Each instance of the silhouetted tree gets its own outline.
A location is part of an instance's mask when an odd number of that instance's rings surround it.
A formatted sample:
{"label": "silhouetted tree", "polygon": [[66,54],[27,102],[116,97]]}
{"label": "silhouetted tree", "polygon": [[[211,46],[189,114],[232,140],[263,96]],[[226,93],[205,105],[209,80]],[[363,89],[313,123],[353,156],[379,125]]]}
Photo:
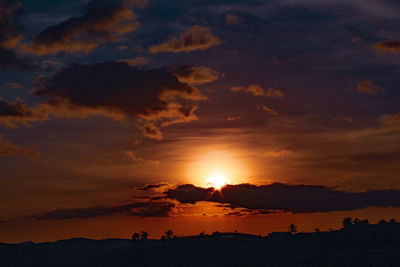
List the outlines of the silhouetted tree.
{"label": "silhouetted tree", "polygon": [[353,224],[356,225],[360,225],[361,223],[360,219],[359,218],[355,218],[353,221]]}
{"label": "silhouetted tree", "polygon": [[399,223],[396,219],[392,218],[392,220],[391,218],[389,222],[393,225],[399,225]]}
{"label": "silhouetted tree", "polygon": [[349,229],[352,225],[352,218],[348,217],[346,217],[342,222],[343,228],[345,229]]}
{"label": "silhouetted tree", "polygon": [[297,233],[297,228],[294,224],[290,224],[289,227],[288,232],[292,234],[293,235]]}
{"label": "silhouetted tree", "polygon": [[379,227],[380,226],[384,226],[388,224],[388,222],[386,220],[382,219],[378,222]]}
{"label": "silhouetted tree", "polygon": [[140,236],[139,234],[135,232],[136,233],[132,234],[131,240],[134,241],[138,240]]}
{"label": "silhouetted tree", "polygon": [[148,240],[148,233],[144,231],[141,231],[141,238],[140,236],[141,240]]}
{"label": "silhouetted tree", "polygon": [[315,233],[320,233],[320,229],[319,228],[315,228]]}
{"label": "silhouetted tree", "polygon": [[165,239],[171,239],[177,237],[175,236],[174,235],[174,234],[172,230],[167,230],[165,233]]}

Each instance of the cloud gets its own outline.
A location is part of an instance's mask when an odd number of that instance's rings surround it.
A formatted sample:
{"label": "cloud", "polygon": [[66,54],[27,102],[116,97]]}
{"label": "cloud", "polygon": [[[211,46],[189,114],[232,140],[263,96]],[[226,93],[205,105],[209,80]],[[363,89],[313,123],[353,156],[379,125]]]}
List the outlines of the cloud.
{"label": "cloud", "polygon": [[158,165],[159,163],[159,161],[155,160],[148,160],[138,157],[136,157],[132,151],[126,151],[125,153],[128,157],[132,159],[132,161],[138,163],[142,163],[152,165]]}
{"label": "cloud", "polygon": [[231,116],[226,119],[229,121],[233,121],[241,119],[240,118],[240,116]]}
{"label": "cloud", "polygon": [[169,185],[166,183],[161,183],[159,184],[147,184],[146,186],[138,188],[139,190],[148,191],[160,188],[160,187],[164,187]]}
{"label": "cloud", "polygon": [[278,115],[278,112],[272,109],[265,106],[262,106],[261,109],[271,114],[272,115]]}
{"label": "cloud", "polygon": [[212,69],[208,67],[204,66],[197,67],[189,65],[184,65],[182,66],[174,69],[173,72],[180,82],[184,83],[193,84],[202,84],[211,82],[217,80],[221,75],[219,72]]}
{"label": "cloud", "polygon": [[400,128],[400,113],[395,113],[397,114],[386,114],[379,117],[379,120],[386,126],[393,128]]}
{"label": "cloud", "polygon": [[102,205],[83,208],[60,208],[42,213],[42,214],[25,216],[25,218],[30,218],[40,220],[61,220],[81,218],[82,219],[113,215],[118,214],[124,214],[129,216],[148,217],[167,217],[172,210],[175,205],[169,202],[139,202],[130,204],[117,206],[106,206]]}
{"label": "cloud", "polygon": [[149,61],[148,60],[146,57],[144,57],[140,56],[142,57],[138,57],[131,59],[122,59],[118,61],[120,62],[124,62],[128,64],[128,65],[132,67],[142,65],[147,65]]}
{"label": "cloud", "polygon": [[92,64],[74,65],[56,73],[51,77],[41,77],[36,80],[37,88],[32,92],[37,96],[41,97],[46,100],[47,106],[52,106],[54,114],[62,102],[65,112],[58,114],[64,117],[68,116],[68,110],[80,112],[81,116],[99,114],[120,120],[129,117],[138,118],[138,125],[145,135],[157,139],[163,139],[159,127],[165,127],[177,123],[189,122],[198,118],[194,113],[197,107],[180,103],[179,99],[196,101],[207,99],[198,89],[178,80],[172,72],[166,68],[154,69],[135,69],[125,62],[105,62]]}
{"label": "cloud", "polygon": [[13,144],[4,138],[4,135],[0,134],[0,157],[9,156],[21,156],[32,157],[36,157],[40,155],[40,153],[38,150],[34,150],[23,148],[19,146]]}
{"label": "cloud", "polygon": [[18,89],[24,89],[24,88],[20,83],[14,82],[9,82],[11,83],[7,83],[7,86],[11,88]]}
{"label": "cloud", "polygon": [[247,87],[239,86],[235,86],[230,88],[231,91],[233,92],[242,91],[250,93],[254,96],[276,97],[284,97],[284,93],[280,90],[272,88],[269,88],[265,91],[261,86],[257,85],[251,85]]}
{"label": "cloud", "polygon": [[229,25],[239,25],[242,21],[243,19],[237,16],[238,15],[231,14],[227,14],[226,17],[226,24]]}
{"label": "cloud", "polygon": [[386,40],[374,45],[374,48],[380,51],[393,53],[400,54],[400,40]]}
{"label": "cloud", "polygon": [[373,84],[370,80],[365,80],[367,81],[363,81],[359,83],[358,83],[357,87],[357,91],[360,93],[364,93],[374,95],[380,92],[383,94],[384,94],[384,89],[379,87],[378,86]]}
{"label": "cloud", "polygon": [[220,191],[216,191],[212,188],[203,188],[188,184],[179,186],[174,189],[167,190],[165,193],[166,198],[174,199],[182,203],[189,203],[193,204],[200,201],[204,201],[228,204],[252,210],[269,211],[274,211],[279,210],[287,212],[302,213],[323,212],[360,209],[373,206],[378,207],[400,207],[400,191],[394,190],[379,190],[360,192],[355,193],[342,191],[332,188],[323,186],[307,185],[290,185],[278,183],[259,186],[249,184],[229,185],[223,187]]}
{"label": "cloud", "polygon": [[22,44],[20,48],[21,52],[38,55],[57,54],[60,52],[74,53],[79,52],[89,52],[96,48],[101,44],[105,42],[118,41],[120,37],[129,33],[137,29],[140,25],[137,21],[136,15],[130,10],[123,7],[118,3],[109,3],[102,2],[102,4],[92,5],[82,17],[72,17],[56,25],[47,28],[35,36],[33,42]]}
{"label": "cloud", "polygon": [[158,45],[154,45],[149,48],[149,53],[168,52],[175,52],[173,53],[182,52],[187,52],[197,50],[204,50],[210,47],[222,44],[219,38],[213,35],[210,28],[195,25],[190,28],[184,33],[182,33],[179,37],[175,37],[164,43]]}
{"label": "cloud", "polygon": [[31,122],[39,121],[48,119],[48,115],[46,112],[42,112],[40,109],[27,107],[24,103],[14,102],[10,103],[0,99],[0,123],[8,127],[15,128],[20,124],[27,125]]}
{"label": "cloud", "polygon": [[9,0],[2,0],[0,3],[0,67],[8,67],[13,66],[28,67],[28,65],[16,54],[15,49],[20,42],[22,38],[21,34],[23,30],[23,26],[19,23],[19,19],[22,14],[23,5],[19,1]]}
{"label": "cloud", "polygon": [[283,150],[281,151],[273,151],[265,152],[263,155],[263,157],[273,157],[273,158],[286,156],[291,154],[292,152],[288,150]]}

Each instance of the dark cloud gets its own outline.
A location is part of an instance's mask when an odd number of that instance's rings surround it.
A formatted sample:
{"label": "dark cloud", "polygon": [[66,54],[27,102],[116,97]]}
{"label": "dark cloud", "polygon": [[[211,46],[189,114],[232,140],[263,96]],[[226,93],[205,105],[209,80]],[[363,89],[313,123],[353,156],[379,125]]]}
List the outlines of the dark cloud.
{"label": "dark cloud", "polygon": [[139,190],[148,191],[159,188],[165,186],[169,185],[165,183],[161,183],[159,184],[149,184],[143,187],[139,188]]}
{"label": "dark cloud", "polygon": [[174,203],[164,202],[139,202],[130,204],[118,206],[104,206],[102,205],[84,208],[61,208],[49,211],[43,213],[38,215],[34,215],[26,216],[28,218],[33,218],[39,220],[60,220],[80,218],[91,218],[111,215],[118,214],[123,214],[132,216],[145,217],[167,217],[174,207]]}
{"label": "dark cloud", "polygon": [[120,37],[136,30],[139,26],[136,15],[130,10],[125,8],[119,3],[113,3],[102,1],[98,1],[102,4],[94,4],[88,8],[87,12],[81,17],[72,17],[67,20],[46,29],[35,36],[33,42],[21,45],[21,51],[37,55],[56,54],[60,52],[67,52],[71,53],[80,52],[89,52],[105,42],[118,41]]}
{"label": "dark cloud", "polygon": [[3,135],[0,134],[0,157],[9,156],[21,156],[32,157],[36,157],[40,155],[40,152],[37,150],[33,150],[24,148],[11,143],[7,140],[5,139]]}
{"label": "dark cloud", "polygon": [[380,51],[393,53],[400,54],[400,40],[385,40],[387,41],[383,41],[375,45],[374,48]]}
{"label": "dark cloud", "polygon": [[194,114],[195,106],[180,103],[178,99],[193,100],[201,100],[205,99],[198,89],[178,80],[172,72],[166,68],[154,69],[144,69],[134,68],[124,62],[107,62],[102,63],[79,65],[74,65],[54,74],[51,78],[41,77],[37,80],[37,87],[32,93],[45,99],[47,106],[52,106],[55,113],[62,103],[65,110],[58,116],[68,117],[67,110],[81,111],[83,117],[86,112],[88,115],[101,114],[119,119],[127,117],[138,117],[138,125],[145,135],[157,139],[162,139],[160,127],[166,127],[172,124],[192,121],[198,119]]}
{"label": "dark cloud", "polygon": [[166,52],[187,52],[195,50],[204,50],[210,47],[222,44],[219,38],[213,35],[210,28],[195,25],[190,28],[184,33],[183,33],[177,38],[175,37],[168,41],[164,43],[157,45],[152,46],[148,49],[150,53]]}
{"label": "dark cloud", "polygon": [[25,104],[17,102],[11,103],[4,101],[0,99],[0,124],[10,127],[15,127],[19,124],[23,124],[27,125],[30,122],[44,120],[48,119],[47,114],[39,111],[39,109],[33,109],[26,106]]}
{"label": "dark cloud", "polygon": [[249,184],[229,185],[223,187],[220,191],[216,191],[212,188],[202,188],[191,185],[183,185],[165,192],[166,198],[174,199],[182,203],[189,203],[193,204],[200,201],[205,201],[222,203],[257,211],[267,212],[275,210],[279,210],[296,213],[302,213],[323,212],[360,209],[373,206],[380,207],[400,207],[400,191],[394,190],[379,190],[353,193],[337,190],[332,187],[304,185],[289,185],[276,183],[269,185],[257,186]]}
{"label": "dark cloud", "polygon": [[24,67],[28,66],[23,60],[19,58],[15,51],[16,46],[19,44],[22,37],[21,34],[23,30],[22,26],[19,22],[19,18],[22,14],[23,5],[19,1],[9,0],[2,0],[0,3],[0,67],[19,66]]}

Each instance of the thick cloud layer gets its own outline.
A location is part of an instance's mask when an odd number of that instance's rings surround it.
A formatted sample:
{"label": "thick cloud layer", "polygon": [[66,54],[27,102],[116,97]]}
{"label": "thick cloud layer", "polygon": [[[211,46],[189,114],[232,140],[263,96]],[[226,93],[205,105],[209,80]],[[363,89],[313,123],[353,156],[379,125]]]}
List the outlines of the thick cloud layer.
{"label": "thick cloud layer", "polygon": [[132,216],[145,217],[167,217],[174,207],[174,203],[164,202],[139,202],[130,204],[118,206],[96,206],[84,208],[61,208],[45,212],[41,214],[37,215],[31,215],[26,218],[31,218],[39,220],[60,220],[80,218],[91,218],[111,215],[120,214],[124,214]]}
{"label": "thick cloud layer", "polygon": [[296,213],[306,213],[335,211],[360,209],[373,206],[380,207],[400,207],[400,191],[394,190],[369,191],[356,193],[346,192],[323,186],[299,185],[289,185],[276,183],[269,185],[257,186],[249,184],[229,185],[223,187],[220,191],[216,191],[212,188],[203,188],[192,185],[183,185],[165,192],[166,198],[174,199],[182,203],[195,203],[201,201],[224,203],[253,210],[279,210]]}
{"label": "thick cloud layer", "polygon": [[175,37],[168,41],[164,43],[157,45],[152,46],[148,49],[150,53],[166,52],[175,52],[173,53],[182,52],[189,52],[195,50],[204,50],[210,47],[222,44],[219,38],[213,35],[210,28],[195,25],[190,28],[186,32],[181,34],[178,38]]}
{"label": "thick cloud layer", "polygon": [[198,89],[178,80],[173,73],[166,68],[154,69],[142,69],[134,68],[124,62],[107,62],[101,63],[72,66],[57,73],[51,78],[40,77],[34,94],[43,98],[55,107],[62,103],[67,102],[70,107],[83,108],[93,112],[104,113],[119,119],[127,116],[140,118],[140,127],[146,136],[161,139],[160,127],[165,127],[175,123],[189,122],[198,118],[192,113],[196,110],[196,106],[181,104],[178,99],[195,100],[201,100],[205,99]]}
{"label": "thick cloud layer", "polygon": [[129,33],[135,30],[139,27],[135,14],[130,10],[123,7],[119,4],[104,3],[101,5],[96,5],[92,7],[81,17],[72,17],[67,20],[44,30],[35,36],[33,43],[24,44],[20,50],[37,55],[54,54],[61,52],[67,52],[71,53],[78,52],[89,52],[104,42],[117,41],[119,37]]}
{"label": "thick cloud layer", "polygon": [[12,0],[2,0],[0,3],[0,67],[19,66],[27,66],[17,55],[14,50],[14,49],[19,42],[21,38],[21,34],[23,29],[22,25],[18,21],[18,20],[22,13],[22,5],[20,2]]}
{"label": "thick cloud layer", "polygon": [[35,157],[40,155],[40,152],[37,150],[33,150],[24,148],[11,143],[7,140],[5,139],[3,135],[0,134],[0,157],[11,156],[18,156]]}
{"label": "thick cloud layer", "polygon": [[385,40],[387,41],[383,41],[375,45],[374,48],[381,51],[394,53],[399,54],[400,54],[400,40]]}

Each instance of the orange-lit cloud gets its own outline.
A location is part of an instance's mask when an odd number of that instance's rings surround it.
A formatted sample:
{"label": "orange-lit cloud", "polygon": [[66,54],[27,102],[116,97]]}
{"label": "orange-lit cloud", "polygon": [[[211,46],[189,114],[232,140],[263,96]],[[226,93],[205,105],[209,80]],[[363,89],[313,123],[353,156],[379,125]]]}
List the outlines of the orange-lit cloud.
{"label": "orange-lit cloud", "polygon": [[22,25],[18,22],[19,18],[22,14],[23,6],[21,2],[13,0],[6,1],[0,1],[0,67],[18,66],[23,67],[29,66],[16,54],[15,49],[20,42],[22,38],[21,34],[23,29]]}
{"label": "orange-lit cloud", "polygon": [[242,91],[250,93],[254,96],[276,97],[284,97],[284,93],[280,90],[279,89],[269,88],[266,90],[264,90],[261,86],[257,85],[251,85],[247,87],[241,86],[235,86],[230,88],[231,91],[233,92]]}
{"label": "orange-lit cloud", "polygon": [[264,106],[262,106],[261,109],[271,114],[272,115],[278,115],[278,112],[268,107]]}
{"label": "orange-lit cloud", "polygon": [[210,28],[195,25],[190,28],[186,32],[181,34],[178,38],[175,37],[168,41],[164,43],[158,45],[154,45],[149,48],[149,53],[168,52],[187,52],[195,50],[204,50],[212,46],[215,46],[221,44],[221,42],[219,38],[213,35]]}
{"label": "orange-lit cloud", "polygon": [[153,165],[158,165],[159,163],[159,161],[155,160],[148,160],[135,156],[133,152],[131,151],[127,151],[125,152],[127,156],[131,159],[132,159],[133,162],[146,164]]}
{"label": "orange-lit cloud", "polygon": [[24,148],[13,144],[4,138],[4,135],[0,134],[0,157],[7,156],[21,156],[32,157],[36,157],[40,155],[40,152],[37,150],[33,150]]}
{"label": "orange-lit cloud", "polygon": [[129,59],[122,59],[118,61],[120,62],[124,62],[131,66],[132,67],[137,66],[144,65],[148,64],[149,61],[148,60],[146,57],[135,57],[137,58]]}
{"label": "orange-lit cloud", "polygon": [[400,128],[400,113],[395,113],[397,114],[388,114],[380,116],[379,119],[384,125],[393,128]]}
{"label": "orange-lit cloud", "polygon": [[387,41],[383,41],[375,45],[374,44],[374,48],[380,51],[393,53],[400,54],[400,40],[385,40]]}
{"label": "orange-lit cloud", "polygon": [[236,15],[232,14],[227,14],[226,17],[226,24],[229,25],[239,25],[243,20],[242,18]]}
{"label": "orange-lit cloud", "polygon": [[280,151],[271,151],[263,153],[263,157],[271,157],[273,158],[286,156],[291,154],[292,152],[288,150],[284,150]]}
{"label": "orange-lit cloud", "polygon": [[67,20],[44,30],[35,36],[32,43],[21,44],[20,51],[25,53],[29,53],[37,55],[57,54],[60,52],[77,53],[75,52],[89,52],[105,42],[116,41],[122,36],[127,34],[137,29],[140,25],[137,21],[137,17],[131,10],[123,8],[120,4],[106,4],[101,6],[97,6],[89,9],[82,17],[72,17]]}
{"label": "orange-lit cloud", "polygon": [[222,75],[217,71],[216,71],[209,67],[204,66],[194,67],[196,66],[184,65],[182,66],[174,69],[173,72],[180,82],[191,84],[202,84],[211,82],[217,80]]}
{"label": "orange-lit cloud", "polygon": [[357,87],[357,91],[360,93],[364,93],[374,95],[380,92],[383,94],[384,94],[384,89],[374,84],[369,80],[367,80],[359,83],[358,83]]}

